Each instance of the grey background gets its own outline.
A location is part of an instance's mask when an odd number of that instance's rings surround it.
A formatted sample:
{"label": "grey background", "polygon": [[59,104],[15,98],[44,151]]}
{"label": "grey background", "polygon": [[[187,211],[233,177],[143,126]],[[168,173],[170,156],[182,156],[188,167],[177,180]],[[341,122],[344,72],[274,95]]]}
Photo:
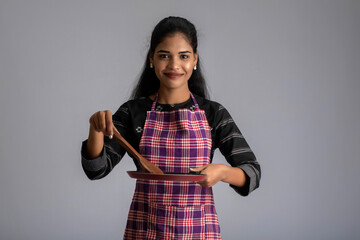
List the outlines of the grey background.
{"label": "grey background", "polygon": [[[159,1],[52,1],[0,0],[0,239],[121,239],[124,229],[135,181],[127,176],[126,171],[135,169],[129,157],[125,157],[109,176],[99,181],[89,181],[83,173],[80,163],[80,148],[82,140],[87,138],[89,117],[95,111],[105,109],[116,111],[120,104],[126,101],[143,64],[151,32],[155,24],[164,17],[174,15],[186,17],[195,24],[199,32],[199,51],[213,100],[220,102],[229,110],[261,163],[263,174],[260,188],[244,199],[223,183],[219,183],[213,188],[224,239],[360,239],[360,190],[359,186],[360,154],[360,79],[360,1],[354,1]],[[225,163],[223,157],[217,153],[214,162]]]}

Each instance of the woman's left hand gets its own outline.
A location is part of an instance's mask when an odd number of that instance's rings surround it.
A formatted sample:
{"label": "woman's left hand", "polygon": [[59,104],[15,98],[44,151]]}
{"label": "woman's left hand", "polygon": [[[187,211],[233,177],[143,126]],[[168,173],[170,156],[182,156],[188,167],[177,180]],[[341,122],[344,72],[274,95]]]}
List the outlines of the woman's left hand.
{"label": "woman's left hand", "polygon": [[189,170],[195,172],[200,172],[200,174],[202,174],[206,175],[205,179],[201,180],[203,181],[196,182],[202,186],[207,187],[211,187],[217,183],[218,182],[226,178],[228,169],[229,167],[223,164],[208,164],[197,168],[193,168]]}

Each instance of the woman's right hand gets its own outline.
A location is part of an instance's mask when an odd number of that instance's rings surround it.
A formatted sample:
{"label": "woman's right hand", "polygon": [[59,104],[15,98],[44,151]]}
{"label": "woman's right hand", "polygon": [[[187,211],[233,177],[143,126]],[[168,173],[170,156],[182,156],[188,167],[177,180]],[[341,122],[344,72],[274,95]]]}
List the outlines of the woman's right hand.
{"label": "woman's right hand", "polygon": [[112,112],[108,110],[104,110],[106,111],[99,111],[95,113],[91,116],[89,120],[90,124],[90,131],[92,130],[102,134],[106,136],[109,136],[109,138],[112,138],[113,134],[113,130],[114,126],[112,120]]}
{"label": "woman's right hand", "polygon": [[112,115],[111,111],[107,110],[103,111],[99,111],[93,114],[89,119],[90,125],[89,135],[87,143],[87,154],[88,158],[92,159],[97,157],[101,154],[104,144],[104,135],[109,137],[111,139],[113,135],[114,127],[112,120]]}

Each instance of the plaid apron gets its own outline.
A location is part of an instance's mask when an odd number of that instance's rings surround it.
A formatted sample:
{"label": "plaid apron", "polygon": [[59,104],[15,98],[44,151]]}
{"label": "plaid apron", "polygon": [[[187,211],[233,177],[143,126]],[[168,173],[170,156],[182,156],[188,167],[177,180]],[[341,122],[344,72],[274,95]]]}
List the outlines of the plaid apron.
{"label": "plaid apron", "polygon": [[[193,182],[189,182],[137,179],[136,187],[129,213],[124,239],[187,239],[191,240],[202,239],[221,239],[220,231],[211,188],[203,187]],[[191,95],[197,110],[182,109],[166,112],[155,111],[157,95],[154,100],[151,111],[147,111],[147,116],[140,143],[139,152],[165,172],[188,173],[190,168],[196,168],[210,163],[211,142],[211,133],[204,110],[200,110],[195,98]]]}

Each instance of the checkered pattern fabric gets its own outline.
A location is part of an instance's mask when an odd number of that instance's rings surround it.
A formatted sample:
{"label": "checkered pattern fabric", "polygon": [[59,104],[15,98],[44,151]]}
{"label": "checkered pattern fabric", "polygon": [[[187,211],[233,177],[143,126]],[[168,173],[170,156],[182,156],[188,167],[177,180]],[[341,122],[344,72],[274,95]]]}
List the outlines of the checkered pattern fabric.
{"label": "checkered pattern fabric", "polygon": [[[144,180],[138,179],[128,218],[124,239],[221,239],[220,231],[211,188],[206,188],[191,182]],[[195,112],[188,109],[180,109],[175,111],[165,112],[155,111],[157,96],[155,99],[151,111],[148,112],[140,144],[140,153],[159,167],[165,172],[188,173],[190,168],[199,167],[210,163],[211,139],[211,134],[204,110],[200,110],[195,98],[191,95],[196,107]]]}

